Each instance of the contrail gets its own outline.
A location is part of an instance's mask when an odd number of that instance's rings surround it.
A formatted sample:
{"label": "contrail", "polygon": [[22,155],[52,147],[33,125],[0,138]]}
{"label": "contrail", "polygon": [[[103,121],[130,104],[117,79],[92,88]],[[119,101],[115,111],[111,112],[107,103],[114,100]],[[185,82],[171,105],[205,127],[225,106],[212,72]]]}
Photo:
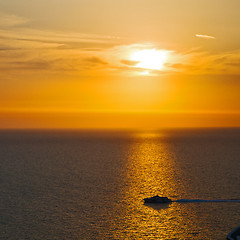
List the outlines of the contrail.
{"label": "contrail", "polygon": [[206,35],[196,34],[195,36],[200,38],[211,39],[215,39],[215,37],[214,36]]}

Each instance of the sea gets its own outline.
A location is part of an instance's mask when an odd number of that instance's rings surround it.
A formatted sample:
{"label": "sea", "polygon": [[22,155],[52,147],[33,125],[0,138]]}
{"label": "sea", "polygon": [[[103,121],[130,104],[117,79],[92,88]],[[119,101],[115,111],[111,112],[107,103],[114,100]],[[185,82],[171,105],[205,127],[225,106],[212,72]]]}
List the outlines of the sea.
{"label": "sea", "polygon": [[[226,239],[227,234],[240,225],[240,202],[230,200],[240,199],[240,128],[210,129],[169,129],[145,131],[125,130],[0,130],[0,239],[25,240],[104,239],[204,239],[217,240]],[[167,204],[144,204],[143,199],[154,195],[165,196],[173,200],[184,199],[194,200],[195,199],[212,200],[212,202],[199,201],[174,202]],[[221,202],[214,201],[226,199],[231,201]]]}

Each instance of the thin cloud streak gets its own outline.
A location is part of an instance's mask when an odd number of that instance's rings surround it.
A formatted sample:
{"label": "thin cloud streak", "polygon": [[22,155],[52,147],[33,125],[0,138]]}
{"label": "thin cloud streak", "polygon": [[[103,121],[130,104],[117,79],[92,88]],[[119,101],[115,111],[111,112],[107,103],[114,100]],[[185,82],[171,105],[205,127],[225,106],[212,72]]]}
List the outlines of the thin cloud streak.
{"label": "thin cloud streak", "polygon": [[23,25],[30,22],[30,20],[26,18],[22,17],[12,14],[8,14],[1,12],[0,13],[0,27],[6,28],[9,27],[13,27]]}
{"label": "thin cloud streak", "polygon": [[195,36],[199,38],[210,39],[215,39],[215,37],[213,36],[208,35],[196,34]]}

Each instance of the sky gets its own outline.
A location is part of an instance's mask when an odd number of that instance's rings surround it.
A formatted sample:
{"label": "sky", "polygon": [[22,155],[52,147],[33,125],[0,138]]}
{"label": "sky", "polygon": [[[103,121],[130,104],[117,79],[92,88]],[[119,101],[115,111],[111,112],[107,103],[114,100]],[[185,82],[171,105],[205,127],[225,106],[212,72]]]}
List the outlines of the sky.
{"label": "sky", "polygon": [[0,0],[0,128],[154,128],[177,127],[229,127],[240,126],[240,30],[239,26],[240,16],[240,0],[91,0]]}

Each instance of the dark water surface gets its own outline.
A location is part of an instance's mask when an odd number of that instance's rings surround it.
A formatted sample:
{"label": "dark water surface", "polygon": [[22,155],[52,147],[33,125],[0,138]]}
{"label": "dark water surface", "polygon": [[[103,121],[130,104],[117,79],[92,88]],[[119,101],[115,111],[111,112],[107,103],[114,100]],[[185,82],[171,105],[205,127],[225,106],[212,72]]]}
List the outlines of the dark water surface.
{"label": "dark water surface", "polygon": [[228,232],[240,224],[240,203],[228,202],[210,202],[174,203],[162,206],[150,206],[144,205],[142,199],[157,194],[174,199],[186,198],[191,199],[240,199],[240,129],[204,129],[200,130],[174,130],[150,132],[122,132],[52,131],[0,131],[0,178],[1,182],[0,217],[0,239],[7,239],[184,239],[225,239]]}

